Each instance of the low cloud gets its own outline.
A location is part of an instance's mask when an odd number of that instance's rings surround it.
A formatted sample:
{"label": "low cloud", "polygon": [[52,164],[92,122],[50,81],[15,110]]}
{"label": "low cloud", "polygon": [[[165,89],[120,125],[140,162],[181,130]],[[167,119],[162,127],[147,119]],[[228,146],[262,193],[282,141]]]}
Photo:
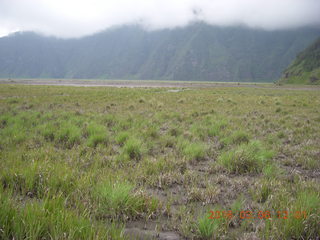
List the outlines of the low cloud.
{"label": "low cloud", "polygon": [[184,26],[193,21],[203,21],[213,25],[225,26],[242,25],[255,28],[260,28],[268,30],[272,30],[292,28],[308,26],[320,26],[320,0],[134,0],[119,0],[115,1],[95,0],[70,0],[66,1],[60,0],[0,0],[0,35],[4,35],[18,30],[23,31],[35,31],[48,35],[52,35],[65,38],[72,37],[79,37],[97,32],[113,26],[125,24],[139,24],[150,30],[179,27]]}

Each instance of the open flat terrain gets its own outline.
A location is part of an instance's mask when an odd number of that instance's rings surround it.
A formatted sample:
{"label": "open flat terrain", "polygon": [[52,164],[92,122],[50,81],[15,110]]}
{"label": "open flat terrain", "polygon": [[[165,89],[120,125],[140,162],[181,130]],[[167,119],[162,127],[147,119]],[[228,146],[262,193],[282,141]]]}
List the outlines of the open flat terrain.
{"label": "open flat terrain", "polygon": [[[279,86],[264,84],[178,83],[125,81],[121,83],[95,81],[95,88],[88,80],[81,83],[55,80],[32,80],[25,82],[14,80],[0,80],[0,91],[0,239],[317,239],[320,235],[320,88],[303,86]],[[73,85],[69,86],[52,86],[48,85]]]}
{"label": "open flat terrain", "polygon": [[11,84],[34,85],[64,86],[94,87],[92,86],[101,87],[115,87],[122,88],[120,87],[137,88],[163,88],[161,87],[170,88],[198,88],[231,87],[241,87],[260,88],[264,88],[292,90],[296,89],[305,90],[320,90],[320,86],[312,85],[314,86],[306,85],[277,85],[270,83],[254,83],[250,82],[246,83],[244,82],[240,83],[236,82],[224,82],[182,81],[151,80],[108,80],[86,79],[0,79],[0,84]]}

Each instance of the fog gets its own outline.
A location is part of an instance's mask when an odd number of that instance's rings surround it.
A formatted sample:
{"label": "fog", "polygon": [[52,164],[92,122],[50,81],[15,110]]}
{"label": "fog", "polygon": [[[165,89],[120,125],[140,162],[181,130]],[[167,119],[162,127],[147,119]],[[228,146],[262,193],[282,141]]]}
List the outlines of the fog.
{"label": "fog", "polygon": [[239,25],[270,30],[285,29],[308,26],[320,26],[320,0],[134,0],[116,0],[112,1],[94,0],[0,0],[0,36],[4,36],[12,32],[19,31],[33,31],[47,35],[52,35],[65,38],[74,37],[79,37],[92,34],[114,26],[118,26],[124,24],[139,24],[148,30],[181,27],[195,21],[203,21],[212,25],[225,26],[232,26]]}

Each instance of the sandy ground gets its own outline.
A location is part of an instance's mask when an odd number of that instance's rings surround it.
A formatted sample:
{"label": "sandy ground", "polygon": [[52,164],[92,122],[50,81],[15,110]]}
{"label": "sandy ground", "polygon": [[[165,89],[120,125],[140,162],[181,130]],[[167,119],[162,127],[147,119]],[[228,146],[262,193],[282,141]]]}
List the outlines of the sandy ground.
{"label": "sandy ground", "polygon": [[224,82],[199,82],[177,81],[143,80],[98,80],[76,79],[0,79],[0,84],[13,84],[36,85],[43,85],[66,86],[93,87],[123,87],[136,88],[134,87],[151,88],[149,87],[156,88],[162,87],[171,88],[189,88],[194,87],[194,88],[229,87],[241,87],[264,88],[280,89],[293,90],[320,90],[320,86],[294,85],[287,85],[281,86],[271,83],[246,83]]}

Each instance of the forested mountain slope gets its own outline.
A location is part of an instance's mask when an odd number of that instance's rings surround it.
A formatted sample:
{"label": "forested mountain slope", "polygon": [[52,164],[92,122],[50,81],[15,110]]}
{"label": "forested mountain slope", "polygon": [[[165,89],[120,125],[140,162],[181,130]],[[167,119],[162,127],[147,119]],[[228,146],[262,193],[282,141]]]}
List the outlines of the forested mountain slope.
{"label": "forested mountain slope", "polygon": [[88,78],[111,79],[152,79],[226,81],[273,81],[279,78],[282,72],[286,68],[299,52],[320,36],[320,29],[301,29],[281,31],[268,31],[238,27],[220,27],[212,26],[202,23],[195,23],[183,28],[179,28],[153,31],[147,31],[138,26],[124,26],[107,30],[87,37],[76,39],[59,39],[51,37],[46,37],[28,32],[14,34],[0,39],[0,78]]}
{"label": "forested mountain slope", "polygon": [[315,84],[320,84],[320,38],[318,38],[313,44],[300,53],[297,57],[292,63],[284,72],[280,82],[284,83]]}

